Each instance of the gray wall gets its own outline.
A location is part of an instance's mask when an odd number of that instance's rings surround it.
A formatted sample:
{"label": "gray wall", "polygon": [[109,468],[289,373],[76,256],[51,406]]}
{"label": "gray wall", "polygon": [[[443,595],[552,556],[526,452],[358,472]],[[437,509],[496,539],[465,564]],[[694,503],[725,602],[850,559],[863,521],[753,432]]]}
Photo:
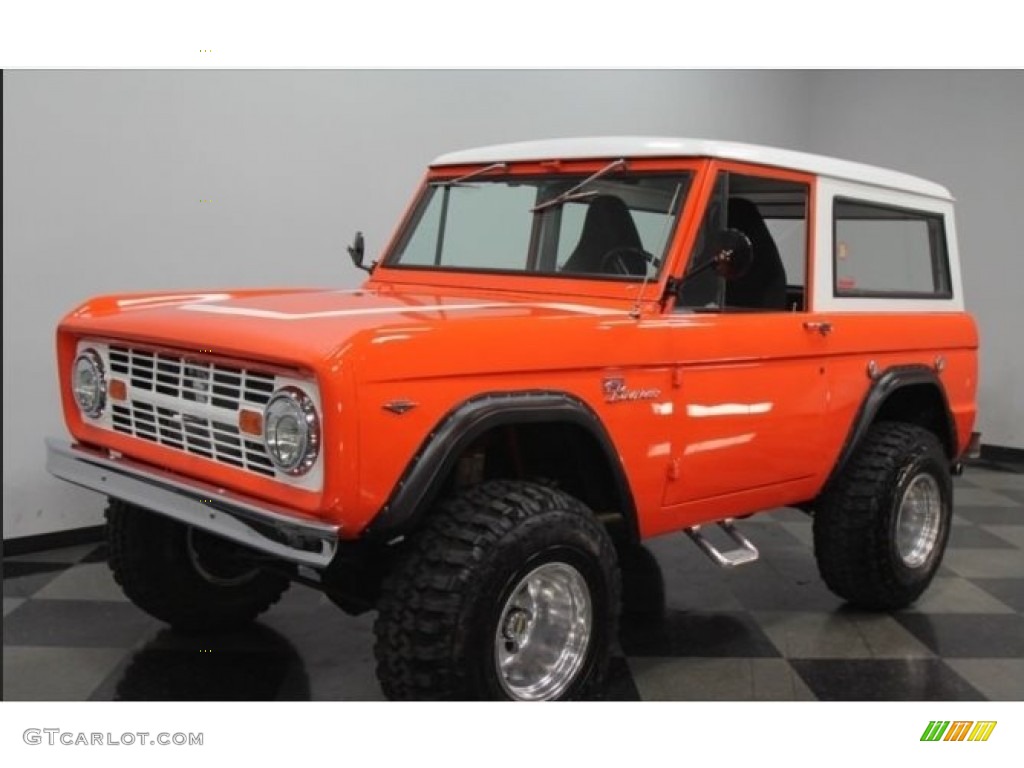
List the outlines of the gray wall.
{"label": "gray wall", "polygon": [[1024,449],[1024,273],[1024,237],[1020,231],[1024,212],[1024,72],[816,72],[811,80],[808,150],[891,167],[938,181],[949,188],[957,199],[957,221],[966,303],[978,321],[981,335],[980,425],[985,443]]}
{"label": "gray wall", "polygon": [[363,228],[371,254],[388,235],[428,161],[439,153],[468,146],[530,138],[620,133],[687,135],[735,139],[798,148],[808,142],[805,120],[810,74],[759,72],[640,72],[161,71],[6,71],[3,76],[4,420],[3,537],[10,538],[99,523],[102,499],[49,478],[42,467],[44,434],[63,434],[54,367],[53,328],[62,314],[88,295],[118,291],[268,285],[357,285],[361,276],[342,255],[354,229]]}
{"label": "gray wall", "polygon": [[1019,73],[614,72],[186,71],[6,71],[3,80],[4,539],[99,523],[101,498],[50,479],[42,468],[42,436],[63,433],[54,367],[53,329],[61,314],[88,295],[118,291],[268,285],[356,285],[361,277],[342,254],[353,230],[362,228],[371,254],[385,240],[429,159],[449,149],[528,138],[621,133],[684,135],[730,139],[826,152],[918,173],[949,185],[961,201],[959,218],[969,307],[978,315],[983,334],[982,423],[988,442],[1024,448],[1024,355],[1020,351],[1022,260],[1014,224],[1024,209],[1021,184],[1024,77]]}

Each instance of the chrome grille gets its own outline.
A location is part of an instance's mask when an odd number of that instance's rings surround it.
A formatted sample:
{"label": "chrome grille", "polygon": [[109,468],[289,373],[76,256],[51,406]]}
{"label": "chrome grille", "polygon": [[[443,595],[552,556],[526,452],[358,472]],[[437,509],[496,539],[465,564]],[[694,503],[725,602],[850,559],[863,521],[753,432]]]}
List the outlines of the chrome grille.
{"label": "chrome grille", "polygon": [[237,411],[242,403],[255,405],[261,408],[269,401],[274,390],[274,375],[164,353],[112,345],[109,349],[110,365],[112,373],[128,376],[132,389],[153,392],[193,402]]}
{"label": "chrome grille", "polygon": [[275,468],[261,440],[242,434],[238,428],[238,411],[243,407],[261,411],[275,390],[275,375],[200,359],[112,344],[109,348],[110,374],[124,378],[129,385],[128,400],[111,404],[112,427],[116,431],[219,462],[271,477],[275,476]]}

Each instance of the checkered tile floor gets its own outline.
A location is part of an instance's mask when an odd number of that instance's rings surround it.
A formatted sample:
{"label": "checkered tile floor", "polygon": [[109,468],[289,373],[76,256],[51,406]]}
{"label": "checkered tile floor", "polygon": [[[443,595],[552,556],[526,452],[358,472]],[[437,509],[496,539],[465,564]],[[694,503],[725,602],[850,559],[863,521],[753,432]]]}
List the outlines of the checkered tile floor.
{"label": "checkered tile floor", "polygon": [[[608,699],[729,700],[1023,700],[1024,691],[1024,475],[972,466],[956,483],[956,512],[949,550],[934,584],[913,609],[891,614],[865,614],[844,606],[820,582],[810,547],[811,521],[799,511],[780,510],[740,524],[762,551],[761,561],[730,572],[715,567],[681,534],[650,542],[646,557],[630,567],[639,597],[629,600],[635,612],[624,619]],[[88,545],[4,559],[3,695],[6,700],[205,700],[380,699],[372,661],[372,616],[347,617],[314,590],[297,585],[251,629],[236,635],[202,638],[180,637],[126,602],[108,572],[103,545]],[[644,604],[663,595],[664,611],[658,618],[643,612]]]}

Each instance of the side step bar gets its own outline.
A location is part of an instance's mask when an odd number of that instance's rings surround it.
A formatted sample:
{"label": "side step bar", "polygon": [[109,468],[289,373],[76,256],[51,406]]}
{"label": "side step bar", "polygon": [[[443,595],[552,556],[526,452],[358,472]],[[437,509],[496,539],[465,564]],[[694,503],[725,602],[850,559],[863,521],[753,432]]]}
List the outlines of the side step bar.
{"label": "side step bar", "polygon": [[700,547],[709,558],[719,566],[727,568],[735,567],[756,561],[759,557],[759,552],[752,542],[747,538],[735,527],[733,519],[726,519],[716,524],[736,546],[736,548],[723,551],[717,548],[701,531],[702,526],[695,526],[685,530],[686,534]]}

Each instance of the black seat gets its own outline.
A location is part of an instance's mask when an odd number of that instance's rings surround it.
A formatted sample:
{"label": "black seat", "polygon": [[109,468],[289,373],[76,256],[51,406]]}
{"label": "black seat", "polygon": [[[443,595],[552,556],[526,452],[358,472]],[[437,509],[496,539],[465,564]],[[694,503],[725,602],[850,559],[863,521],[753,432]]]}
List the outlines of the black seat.
{"label": "black seat", "polygon": [[579,242],[562,268],[564,272],[597,273],[613,270],[604,260],[607,254],[618,249],[629,249],[634,252],[631,257],[628,253],[622,260],[632,274],[645,274],[646,264],[642,254],[642,242],[638,234],[635,223],[626,204],[618,197],[611,195],[599,195],[590,200]]}
{"label": "black seat", "polygon": [[753,251],[752,265],[746,274],[727,283],[726,290],[726,306],[735,307],[773,309],[785,309],[787,305],[787,283],[785,269],[775,242],[756,205],[746,198],[731,198],[728,207],[728,227],[744,232],[751,242]]}

